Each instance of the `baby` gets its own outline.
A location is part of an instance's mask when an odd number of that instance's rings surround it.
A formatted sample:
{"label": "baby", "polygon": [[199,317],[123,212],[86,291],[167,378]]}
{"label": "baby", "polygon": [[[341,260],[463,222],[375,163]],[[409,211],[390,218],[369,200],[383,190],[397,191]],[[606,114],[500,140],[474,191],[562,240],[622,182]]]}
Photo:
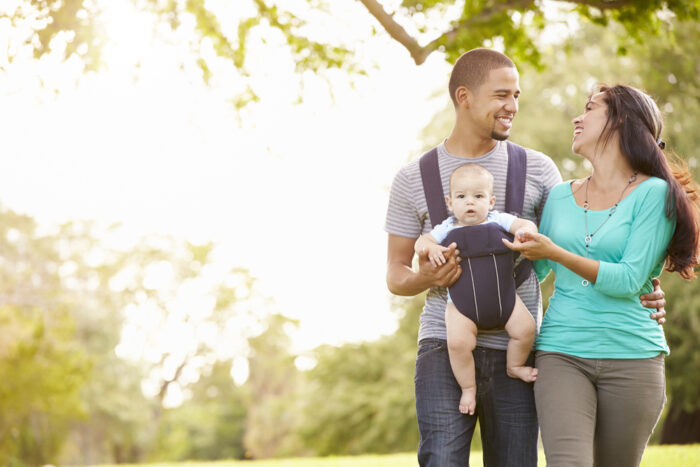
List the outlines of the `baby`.
{"label": "baby", "polygon": [[[477,164],[465,164],[454,170],[450,177],[450,195],[445,197],[448,208],[454,214],[427,234],[423,235],[416,241],[415,248],[416,253],[426,253],[432,264],[437,267],[447,262],[444,253],[448,248],[440,244],[450,232],[461,227],[480,225],[490,223],[496,223],[505,231],[514,234],[518,240],[524,231],[536,233],[538,229],[533,222],[504,213],[492,210],[495,203],[493,192],[493,176],[488,170]],[[458,310],[449,292],[445,316],[450,363],[455,377],[462,390],[459,408],[460,412],[473,415],[476,404],[476,389],[474,363],[472,352],[475,348],[478,329],[471,313],[467,310]],[[532,349],[536,326],[533,318],[516,293],[512,311],[505,324],[505,328],[510,338],[507,348],[507,373],[510,377],[519,378],[527,382],[536,381],[537,369],[524,365]],[[481,310],[477,309],[477,313],[498,313],[498,310]],[[471,273],[464,265],[462,275]],[[461,250],[464,246],[458,243],[457,248]],[[508,271],[508,275],[512,278],[512,271]],[[499,294],[502,286],[498,284]],[[475,287],[474,294],[478,294]]]}

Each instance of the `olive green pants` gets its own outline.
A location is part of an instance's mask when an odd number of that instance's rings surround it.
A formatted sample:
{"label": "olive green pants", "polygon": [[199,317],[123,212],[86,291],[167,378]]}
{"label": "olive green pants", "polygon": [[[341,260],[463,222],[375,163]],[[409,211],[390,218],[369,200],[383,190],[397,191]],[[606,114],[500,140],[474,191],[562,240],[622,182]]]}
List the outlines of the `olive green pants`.
{"label": "olive green pants", "polygon": [[664,354],[648,359],[585,359],[559,353],[536,351],[537,380],[534,388],[537,412],[547,462],[547,466],[624,467],[638,466],[649,438],[661,414],[665,400]]}

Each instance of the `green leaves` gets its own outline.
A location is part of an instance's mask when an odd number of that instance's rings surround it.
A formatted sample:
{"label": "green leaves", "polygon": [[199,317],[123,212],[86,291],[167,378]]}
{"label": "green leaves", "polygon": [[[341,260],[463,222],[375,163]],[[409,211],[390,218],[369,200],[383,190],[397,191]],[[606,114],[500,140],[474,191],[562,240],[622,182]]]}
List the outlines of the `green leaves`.
{"label": "green leaves", "polygon": [[396,309],[401,315],[398,332],[375,341],[356,344],[348,344],[338,347],[326,346],[316,349],[315,353],[318,363],[307,375],[308,385],[301,397],[305,414],[300,430],[304,444],[317,455],[395,452],[414,450],[418,441],[414,402],[413,375],[417,343],[418,317],[421,311],[424,297],[420,296],[409,300],[397,300]]}
{"label": "green leaves", "polygon": [[86,71],[93,71],[99,68],[101,57],[101,48],[103,44],[102,29],[99,16],[99,12],[95,3],[82,0],[30,0],[27,10],[29,17],[35,20],[31,22],[35,29],[34,38],[34,56],[38,58],[49,52],[51,48],[52,41],[60,36],[65,46],[63,54],[66,60],[74,54],[82,59]]}

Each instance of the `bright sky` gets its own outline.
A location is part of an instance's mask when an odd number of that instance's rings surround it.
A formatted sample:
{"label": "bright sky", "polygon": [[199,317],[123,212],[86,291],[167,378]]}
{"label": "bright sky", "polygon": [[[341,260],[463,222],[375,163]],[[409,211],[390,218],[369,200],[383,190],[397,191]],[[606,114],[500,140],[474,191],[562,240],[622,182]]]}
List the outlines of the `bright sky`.
{"label": "bright sky", "polygon": [[[450,68],[438,54],[417,68],[402,47],[381,35],[359,46],[358,56],[381,65],[366,78],[356,78],[354,89],[341,72],[333,78],[332,95],[325,80],[305,75],[304,104],[294,105],[298,91],[287,61],[252,51],[250,66],[263,101],[237,114],[228,98],[243,85],[235,75],[218,75],[210,88],[200,83],[192,70],[180,70],[179,61],[186,52],[182,47],[152,40],[150,19],[131,10],[127,2],[107,2],[107,34],[111,41],[105,52],[106,70],[80,77],[79,64],[49,58],[39,62],[19,58],[9,67],[4,52],[13,42],[0,43],[0,109],[4,156],[0,160],[0,203],[49,225],[73,219],[95,219],[106,223],[123,222],[125,236],[165,232],[197,243],[212,240],[219,246],[217,262],[248,268],[260,281],[260,291],[274,298],[276,309],[302,322],[294,340],[298,351],[324,344],[376,338],[395,329],[396,317],[389,310],[389,294],[384,283],[386,235],[383,226],[389,186],[395,172],[420,149],[419,132],[447,101],[443,89]],[[339,9],[337,34],[355,34],[360,40],[368,37],[369,19],[359,2],[348,2]],[[0,37],[7,36],[8,24],[0,21]]]}

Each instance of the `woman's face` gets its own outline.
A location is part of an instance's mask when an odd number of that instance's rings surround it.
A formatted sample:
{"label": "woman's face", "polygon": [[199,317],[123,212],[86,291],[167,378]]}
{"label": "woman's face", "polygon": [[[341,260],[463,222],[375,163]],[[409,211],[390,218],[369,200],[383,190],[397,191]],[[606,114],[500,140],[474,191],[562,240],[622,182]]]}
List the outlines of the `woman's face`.
{"label": "woman's face", "polygon": [[599,93],[590,97],[586,104],[584,113],[573,119],[574,130],[573,135],[572,148],[573,152],[584,156],[590,158],[594,155],[595,149],[607,121],[608,111],[607,105],[604,99],[604,93]]}

